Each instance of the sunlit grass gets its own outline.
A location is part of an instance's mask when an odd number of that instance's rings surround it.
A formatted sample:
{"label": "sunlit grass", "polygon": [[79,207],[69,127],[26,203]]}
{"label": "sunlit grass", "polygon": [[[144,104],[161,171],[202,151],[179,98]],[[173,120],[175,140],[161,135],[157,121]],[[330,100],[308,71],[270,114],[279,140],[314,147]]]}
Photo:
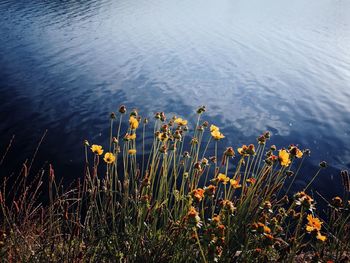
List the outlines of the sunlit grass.
{"label": "sunlit grass", "polygon": [[[304,189],[291,194],[292,184],[299,174],[303,161],[311,152],[307,149],[300,149],[294,144],[281,149],[269,144],[270,133],[266,132],[258,138],[256,144],[226,146],[224,140],[225,136],[218,127],[204,120],[205,106],[200,107],[197,111],[197,118],[195,127],[188,127],[188,120],[174,116],[169,121],[163,112],[155,114],[154,120],[143,119],[135,109],[127,115],[126,106],[121,106],[118,114],[110,114],[110,136],[103,142],[84,142],[86,164],[84,177],[65,190],[56,180],[52,166],[34,176],[29,176],[28,166],[24,164],[20,175],[13,184],[7,185],[7,178],[3,179],[0,194],[1,213],[0,258],[6,262],[78,262],[82,261],[101,262],[169,262],[255,262],[259,261],[288,262],[313,260],[322,262],[346,260],[350,249],[349,176],[347,170],[341,173],[344,186],[344,196],[334,198],[328,202],[328,216],[321,219],[310,191],[313,182],[327,165],[322,161],[318,170]],[[145,133],[153,133],[153,144],[145,145]],[[48,193],[48,206],[41,203],[41,192]],[[128,122],[128,130],[122,131],[123,121]]]}

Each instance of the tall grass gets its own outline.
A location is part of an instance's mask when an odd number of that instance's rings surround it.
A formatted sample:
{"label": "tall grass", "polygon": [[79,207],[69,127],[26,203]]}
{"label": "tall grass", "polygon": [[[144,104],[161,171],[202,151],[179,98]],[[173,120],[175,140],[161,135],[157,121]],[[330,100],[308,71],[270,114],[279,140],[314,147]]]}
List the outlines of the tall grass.
{"label": "tall grass", "polygon": [[[258,138],[256,144],[244,145],[237,148],[225,147],[222,142],[224,137],[219,128],[201,119],[206,109],[202,106],[198,109],[196,124],[192,129],[187,126],[187,121],[173,116],[168,122],[164,113],[156,113],[153,122],[141,118],[134,109],[127,118],[126,107],[121,106],[118,114],[110,114],[110,136],[105,147],[85,141],[85,176],[64,189],[56,180],[53,167],[40,171],[36,176],[29,176],[29,170],[26,163],[15,183],[8,185],[8,178],[3,177],[0,193],[0,257],[3,262],[230,262],[304,262],[308,261],[337,262],[349,260],[350,241],[349,178],[347,171],[341,173],[344,186],[344,196],[334,198],[328,202],[328,216],[321,220],[310,190],[314,180],[327,165],[321,161],[319,169],[306,187],[295,193],[291,193],[291,185],[299,175],[301,164],[310,152],[293,145],[277,150],[274,145],[269,146],[270,133],[266,132]],[[153,143],[145,146],[145,134],[150,130],[154,134]],[[129,122],[127,131],[122,131],[123,118]],[[48,204],[41,203],[43,191],[48,197]],[[209,155],[213,147],[215,153]]]}

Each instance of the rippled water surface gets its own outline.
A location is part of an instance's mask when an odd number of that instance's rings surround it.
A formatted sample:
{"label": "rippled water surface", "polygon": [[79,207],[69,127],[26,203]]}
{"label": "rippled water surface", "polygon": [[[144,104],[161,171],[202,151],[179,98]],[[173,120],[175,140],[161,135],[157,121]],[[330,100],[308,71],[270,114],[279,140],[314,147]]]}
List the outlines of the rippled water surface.
{"label": "rippled water surface", "polygon": [[312,149],[312,156],[306,163],[303,175],[297,182],[302,186],[305,179],[311,177],[319,160],[326,159],[331,167],[317,182],[319,188],[331,191],[339,182],[338,169],[350,168],[350,0],[266,0],[176,0],[157,1],[153,0],[19,1],[2,0],[0,4],[0,118],[1,152],[5,149],[12,134],[16,134],[14,146],[8,156],[8,162],[19,161],[33,153],[42,133],[48,128],[48,133],[39,153],[40,160],[51,162],[63,176],[75,178],[81,175],[83,157],[81,143],[85,138],[102,144],[108,131],[108,114],[122,103],[130,108],[137,107],[144,116],[152,116],[153,112],[164,110],[170,115],[175,114],[195,121],[195,108],[203,103],[207,106],[206,119],[220,126],[227,137],[221,144],[237,146],[243,143],[254,142],[256,136],[265,130],[271,130],[275,144],[280,147],[293,143]]}

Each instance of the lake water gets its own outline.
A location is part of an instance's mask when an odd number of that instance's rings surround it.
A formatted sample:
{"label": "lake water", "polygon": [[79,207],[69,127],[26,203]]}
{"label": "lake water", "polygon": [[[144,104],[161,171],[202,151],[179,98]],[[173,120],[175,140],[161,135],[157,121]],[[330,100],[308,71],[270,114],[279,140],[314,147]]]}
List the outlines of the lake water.
{"label": "lake water", "polygon": [[175,114],[194,121],[197,105],[207,105],[205,118],[219,126],[227,137],[221,144],[234,146],[254,142],[257,135],[266,130],[271,130],[273,143],[280,147],[293,143],[312,150],[312,157],[306,162],[302,175],[296,182],[301,186],[313,175],[320,160],[327,160],[330,166],[316,182],[318,189],[334,193],[340,186],[339,169],[350,168],[350,1],[346,0],[215,0],[156,0],[15,1],[2,0],[0,4],[0,144],[2,153],[13,133],[17,136],[7,158],[6,172],[14,169],[10,166],[30,156],[45,129],[49,131],[39,153],[38,163],[49,162],[67,179],[81,177],[83,155],[82,142],[86,137],[90,142],[103,143],[107,140],[109,112],[117,110],[120,104],[126,104],[129,109],[136,107],[143,116],[150,116],[157,111],[165,111],[168,115]]}

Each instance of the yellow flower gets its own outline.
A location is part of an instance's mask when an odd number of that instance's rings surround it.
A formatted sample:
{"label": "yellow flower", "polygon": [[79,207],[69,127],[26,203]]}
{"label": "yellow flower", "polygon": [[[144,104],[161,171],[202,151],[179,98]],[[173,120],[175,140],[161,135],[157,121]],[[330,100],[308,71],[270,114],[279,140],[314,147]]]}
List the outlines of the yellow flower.
{"label": "yellow flower", "polygon": [[181,118],[177,118],[173,121],[180,126],[186,126],[188,122],[188,121]]}
{"label": "yellow flower", "polygon": [[114,163],[115,159],[116,159],[114,155],[112,154],[114,153],[108,152],[106,153],[105,153],[104,157],[104,161],[108,164]]}
{"label": "yellow flower", "polygon": [[240,182],[234,179],[230,179],[230,183],[233,188],[236,189],[240,188],[242,186],[238,183]]}
{"label": "yellow flower", "polygon": [[129,149],[128,154],[133,155],[137,154],[136,153],[136,149]]}
{"label": "yellow flower", "polygon": [[139,124],[138,120],[133,116],[130,116],[129,122],[130,126],[131,129],[133,130],[138,128]]}
{"label": "yellow flower", "polygon": [[94,145],[96,144],[92,145],[90,149],[92,150],[92,152],[98,155],[102,155],[103,151],[102,146],[98,145]]}
{"label": "yellow flower", "polygon": [[218,181],[223,183],[224,184],[228,184],[226,183],[230,181],[229,176],[228,178],[225,174],[219,173],[217,177],[217,179]]}
{"label": "yellow flower", "polygon": [[219,140],[226,137],[218,130],[215,130],[211,132],[212,137],[216,140]]}
{"label": "yellow flower", "polygon": [[319,232],[318,231],[316,238],[321,241],[323,242],[326,241],[327,237],[323,235]]}
{"label": "yellow flower", "polygon": [[291,163],[290,158],[290,157],[289,153],[285,150],[280,150],[279,152],[279,156],[280,164],[283,166],[287,166]]}
{"label": "yellow flower", "polygon": [[315,230],[318,231],[322,230],[321,229],[322,222],[317,218],[313,217],[310,213],[307,217],[308,222],[306,227],[306,231],[310,233],[311,232]]}
{"label": "yellow flower", "polygon": [[211,132],[215,131],[219,131],[219,128],[217,126],[213,125],[210,126],[210,130]]}

